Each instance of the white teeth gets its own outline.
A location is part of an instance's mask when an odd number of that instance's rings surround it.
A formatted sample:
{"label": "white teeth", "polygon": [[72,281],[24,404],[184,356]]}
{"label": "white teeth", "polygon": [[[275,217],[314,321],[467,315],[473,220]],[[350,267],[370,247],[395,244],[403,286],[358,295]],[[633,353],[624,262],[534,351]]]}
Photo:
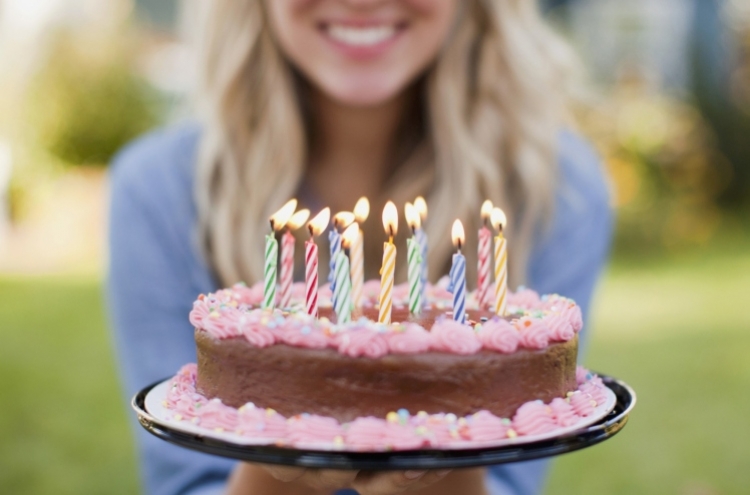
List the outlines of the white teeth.
{"label": "white teeth", "polygon": [[354,46],[373,46],[387,40],[395,35],[396,31],[395,26],[359,27],[354,27],[339,25],[329,25],[327,29],[328,35],[333,39],[342,43]]}

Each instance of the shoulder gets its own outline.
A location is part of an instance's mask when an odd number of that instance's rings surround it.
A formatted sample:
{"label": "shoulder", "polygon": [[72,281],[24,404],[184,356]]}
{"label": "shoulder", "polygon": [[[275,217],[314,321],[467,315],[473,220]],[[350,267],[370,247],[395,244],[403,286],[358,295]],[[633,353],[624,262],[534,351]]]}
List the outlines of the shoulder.
{"label": "shoulder", "polygon": [[113,195],[126,194],[135,195],[137,200],[147,202],[160,199],[165,199],[174,194],[183,195],[192,191],[197,150],[201,130],[197,124],[182,124],[177,126],[158,130],[141,137],[126,146],[113,159],[110,170],[110,178]]}

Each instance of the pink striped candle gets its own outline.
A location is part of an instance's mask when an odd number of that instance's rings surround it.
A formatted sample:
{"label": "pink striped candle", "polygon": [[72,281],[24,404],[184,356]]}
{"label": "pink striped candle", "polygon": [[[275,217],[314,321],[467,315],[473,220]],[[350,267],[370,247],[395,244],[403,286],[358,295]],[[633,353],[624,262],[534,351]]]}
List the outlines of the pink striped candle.
{"label": "pink striped candle", "polygon": [[330,208],[325,208],[308,223],[307,227],[310,234],[310,238],[305,245],[306,290],[305,294],[306,298],[306,308],[307,314],[317,318],[319,316],[318,303],[318,248],[313,237],[320,235],[327,227],[330,219]]}

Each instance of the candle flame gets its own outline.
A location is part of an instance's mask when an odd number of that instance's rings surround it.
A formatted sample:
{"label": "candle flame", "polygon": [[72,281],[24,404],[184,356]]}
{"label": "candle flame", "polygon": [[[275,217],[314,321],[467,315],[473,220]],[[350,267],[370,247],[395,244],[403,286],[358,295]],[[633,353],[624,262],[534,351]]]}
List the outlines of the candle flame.
{"label": "candle flame", "polygon": [[507,218],[503,210],[499,208],[493,208],[491,215],[491,223],[495,229],[501,232],[504,230],[507,224]]}
{"label": "candle flame", "polygon": [[346,211],[342,211],[335,214],[333,218],[334,227],[344,229],[350,226],[356,219],[354,213]]}
{"label": "candle flame", "polygon": [[421,218],[419,212],[413,203],[407,202],[405,206],[405,215],[408,225],[414,230],[418,230],[421,226]]}
{"label": "candle flame", "polygon": [[384,228],[386,233],[390,238],[394,237],[397,233],[398,227],[398,213],[397,209],[395,205],[392,201],[388,201],[384,208],[382,217]]}
{"label": "candle flame", "polygon": [[295,212],[297,205],[297,199],[291,199],[280,209],[270,217],[270,221],[272,229],[278,231],[284,227]]}
{"label": "candle flame", "polygon": [[364,223],[367,219],[369,215],[370,211],[370,205],[369,200],[365,197],[361,197],[357,202],[355,206],[353,211],[357,222]]}
{"label": "candle flame", "polygon": [[329,223],[330,219],[330,208],[326,207],[313,218],[308,224],[308,229],[312,237],[313,236],[319,236],[327,227]]}
{"label": "candle flame", "polygon": [[307,209],[303,209],[296,212],[288,221],[286,225],[291,230],[295,230],[299,228],[306,223],[310,215],[310,211]]}
{"label": "candle flame", "polygon": [[465,235],[464,228],[461,221],[457,219],[454,222],[452,228],[452,237],[453,245],[460,250],[465,242]]}
{"label": "candle flame", "polygon": [[485,222],[491,218],[491,216],[493,208],[493,203],[489,200],[485,200],[481,207],[481,217],[484,222]]}
{"label": "candle flame", "polygon": [[342,246],[346,249],[350,248],[356,239],[359,235],[359,226],[357,223],[353,223],[347,227],[342,234]]}
{"label": "candle flame", "polygon": [[414,205],[418,211],[422,221],[426,220],[428,212],[427,204],[425,200],[422,196],[418,196],[414,201]]}

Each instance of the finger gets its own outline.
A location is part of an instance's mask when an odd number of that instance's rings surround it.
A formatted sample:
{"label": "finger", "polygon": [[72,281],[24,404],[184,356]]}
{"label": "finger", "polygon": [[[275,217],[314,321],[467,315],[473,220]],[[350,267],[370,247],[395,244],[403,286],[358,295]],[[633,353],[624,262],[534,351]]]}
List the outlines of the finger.
{"label": "finger", "polygon": [[332,470],[327,470],[309,469],[301,480],[314,488],[323,489],[338,489],[350,487],[359,473],[358,471]]}
{"label": "finger", "polygon": [[441,480],[447,476],[452,470],[446,469],[444,470],[431,470],[429,471],[418,479],[418,483],[408,488],[412,489],[423,488]]}
{"label": "finger", "polygon": [[353,487],[362,495],[385,495],[403,492],[419,484],[422,478],[426,476],[429,471],[393,471],[389,472],[372,472],[362,473],[354,480]]}
{"label": "finger", "polygon": [[271,465],[262,465],[262,467],[276,479],[283,482],[291,482],[300,479],[305,475],[307,470],[305,468]]}

